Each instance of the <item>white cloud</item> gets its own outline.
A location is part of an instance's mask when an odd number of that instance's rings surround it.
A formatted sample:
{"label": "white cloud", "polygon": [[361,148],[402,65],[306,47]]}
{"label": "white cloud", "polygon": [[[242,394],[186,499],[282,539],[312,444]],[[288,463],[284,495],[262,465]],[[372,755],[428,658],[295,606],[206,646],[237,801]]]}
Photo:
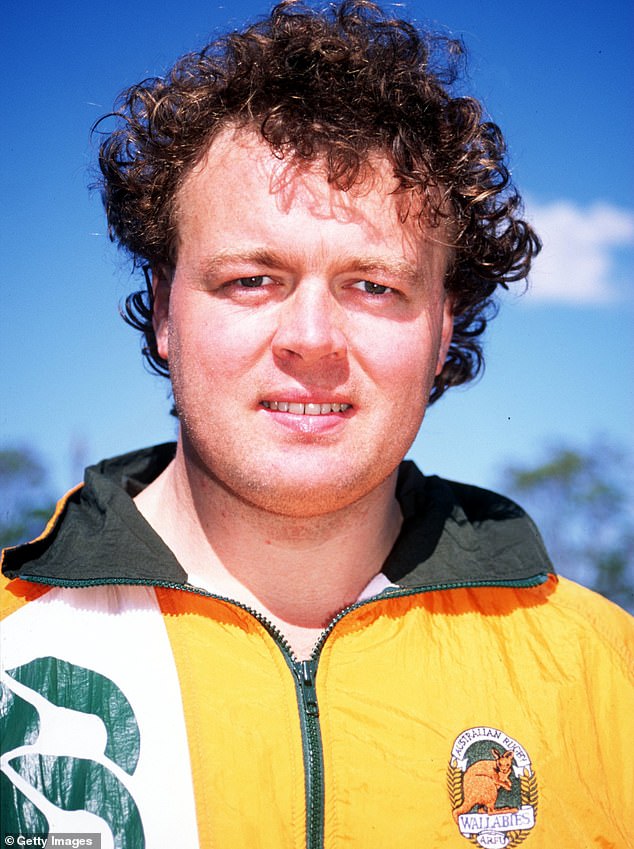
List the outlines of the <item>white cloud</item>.
{"label": "white cloud", "polygon": [[535,228],[543,242],[543,250],[535,262],[529,281],[528,301],[547,301],[586,305],[610,302],[622,297],[616,282],[614,249],[634,245],[634,212],[618,208],[606,203],[598,203],[585,208],[568,201],[560,201],[550,204],[527,203],[527,217]]}

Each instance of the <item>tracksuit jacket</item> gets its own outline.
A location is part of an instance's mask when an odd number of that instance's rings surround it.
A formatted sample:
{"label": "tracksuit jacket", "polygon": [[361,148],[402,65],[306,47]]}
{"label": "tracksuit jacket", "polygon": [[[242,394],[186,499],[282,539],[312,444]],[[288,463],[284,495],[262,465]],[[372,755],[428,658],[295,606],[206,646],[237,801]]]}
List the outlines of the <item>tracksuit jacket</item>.
{"label": "tracksuit jacket", "polygon": [[394,586],[339,613],[324,632],[310,660],[298,661],[275,628],[256,612],[191,585],[181,565],[137,511],[131,498],[163,469],[173,455],[173,445],[164,445],[104,462],[87,470],[86,483],[66,495],[41,538],[4,554],[1,790],[4,835],[101,834],[101,846],[131,849],[322,849],[407,849],[526,846],[535,849],[633,847],[634,797],[633,759],[634,725],[632,618],[613,604],[554,574],[534,524],[515,504],[491,492],[422,475],[410,462],[401,466],[397,492],[405,522],[382,571]]}

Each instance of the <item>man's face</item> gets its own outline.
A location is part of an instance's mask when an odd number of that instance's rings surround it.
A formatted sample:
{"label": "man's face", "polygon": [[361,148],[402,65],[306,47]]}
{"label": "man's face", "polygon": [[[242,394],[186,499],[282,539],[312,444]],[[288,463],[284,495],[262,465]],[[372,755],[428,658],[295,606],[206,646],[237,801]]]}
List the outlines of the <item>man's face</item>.
{"label": "man's face", "polygon": [[403,224],[399,219],[396,183],[388,162],[377,158],[367,181],[345,193],[328,185],[319,163],[303,173],[274,157],[268,146],[249,131],[226,131],[214,141],[208,154],[186,178],[177,197],[178,257],[172,282],[157,278],[155,324],[159,353],[168,360],[181,427],[182,446],[192,474],[213,479],[241,499],[273,513],[298,517],[325,514],[362,499],[390,478],[415,437],[423,417],[433,379],[444,363],[452,328],[451,310],[442,287],[449,251],[441,245],[442,229],[423,232],[414,214]]}

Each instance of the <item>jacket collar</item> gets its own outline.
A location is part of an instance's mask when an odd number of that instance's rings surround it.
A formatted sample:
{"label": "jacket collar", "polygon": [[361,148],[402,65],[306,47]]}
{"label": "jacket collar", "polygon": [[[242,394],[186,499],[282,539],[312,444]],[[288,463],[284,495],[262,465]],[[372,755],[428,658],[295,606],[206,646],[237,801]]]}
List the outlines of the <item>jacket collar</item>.
{"label": "jacket collar", "polygon": [[[1,568],[6,576],[57,584],[120,582],[130,583],[185,584],[188,577],[176,558],[137,510],[131,498],[159,475],[174,456],[175,444],[168,443],[100,462],[86,470],[85,484],[71,491],[59,504],[46,532],[34,541],[5,551]],[[401,531],[382,569],[391,582],[407,588],[453,585],[476,585],[509,582],[533,582],[553,570],[539,533],[525,512],[511,501],[493,492],[435,477],[424,477],[412,461],[403,461],[398,473],[397,494],[404,518]]]}

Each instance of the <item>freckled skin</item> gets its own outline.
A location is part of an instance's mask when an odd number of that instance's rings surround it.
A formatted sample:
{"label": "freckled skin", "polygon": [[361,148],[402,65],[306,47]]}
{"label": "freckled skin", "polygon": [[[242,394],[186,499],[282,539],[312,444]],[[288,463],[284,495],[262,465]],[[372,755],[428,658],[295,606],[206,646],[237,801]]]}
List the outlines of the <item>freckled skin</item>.
{"label": "freckled skin", "polygon": [[[225,131],[180,188],[177,207],[178,257],[172,281],[155,276],[155,325],[160,354],[168,359],[181,425],[179,449],[193,475],[211,480],[239,499],[269,512],[293,517],[323,515],[359,501],[392,477],[420,427],[433,379],[442,367],[451,336],[452,319],[443,284],[448,254],[438,231],[423,232],[413,215],[404,224],[399,221],[394,179],[387,161],[376,159],[372,182],[346,193],[329,186],[317,166],[301,173],[275,158],[265,144],[249,133]],[[350,403],[351,410],[323,417],[295,416],[264,409],[262,400],[296,400]]]}

